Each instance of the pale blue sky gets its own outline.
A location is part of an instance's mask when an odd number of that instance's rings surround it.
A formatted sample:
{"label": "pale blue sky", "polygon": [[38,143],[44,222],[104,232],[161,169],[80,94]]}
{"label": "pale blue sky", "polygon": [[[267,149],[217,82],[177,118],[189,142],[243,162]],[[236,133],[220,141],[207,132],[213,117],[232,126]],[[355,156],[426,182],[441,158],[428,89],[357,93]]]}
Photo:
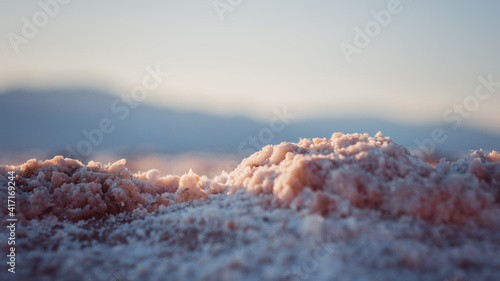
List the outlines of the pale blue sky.
{"label": "pale blue sky", "polygon": [[[19,54],[15,53],[7,36],[11,32],[21,35],[22,17],[30,19],[40,8],[37,1],[2,1],[0,6],[0,91],[16,86],[55,87],[78,85],[96,87],[125,93],[141,81],[146,66],[159,65],[171,74],[168,80],[149,96],[147,102],[183,109],[229,115],[240,114],[267,121],[273,108],[285,106],[300,119],[329,116],[371,116],[411,123],[443,123],[442,113],[474,92],[478,76],[491,74],[500,82],[500,1],[401,1],[402,12],[392,17],[388,26],[382,28],[379,34],[348,64],[338,45],[343,41],[353,45],[356,27],[362,28],[374,18],[370,12],[385,9],[390,1],[366,1],[244,0],[220,20],[211,0],[195,1],[120,1],[74,0],[60,7],[59,11],[28,43],[19,46]],[[500,132],[500,88],[464,121],[466,125],[479,127],[495,133]]]}

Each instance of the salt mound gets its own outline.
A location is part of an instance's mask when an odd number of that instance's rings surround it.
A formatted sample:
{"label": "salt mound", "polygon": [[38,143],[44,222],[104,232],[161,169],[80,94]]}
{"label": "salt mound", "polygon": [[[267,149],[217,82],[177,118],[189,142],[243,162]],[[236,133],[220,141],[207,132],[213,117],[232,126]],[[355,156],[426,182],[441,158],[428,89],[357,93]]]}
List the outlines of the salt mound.
{"label": "salt mound", "polygon": [[[78,220],[127,212],[139,215],[153,212],[163,207],[180,203],[205,200],[209,195],[226,192],[231,196],[239,187],[253,194],[273,194],[277,202],[298,211],[340,217],[350,216],[361,210],[371,210],[385,216],[397,216],[406,215],[438,223],[451,223],[458,224],[471,223],[481,226],[500,226],[500,173],[499,154],[495,152],[487,154],[481,151],[472,153],[469,157],[456,162],[440,161],[435,168],[413,156],[406,148],[393,142],[379,132],[374,138],[367,135],[334,133],[330,139],[303,139],[298,143],[282,143],[278,145],[269,145],[246,159],[231,174],[224,173],[212,179],[201,177],[191,171],[181,176],[161,176],[157,170],[134,174],[125,168],[125,159],[112,164],[104,165],[91,161],[87,166],[75,160],[58,157],[44,162],[32,160],[18,167],[8,166],[0,168],[0,175],[16,169],[18,173],[17,185],[21,219],[30,219],[54,216],[62,220]],[[6,197],[8,192],[2,192],[0,197]],[[6,181],[5,174],[0,181]],[[7,184],[2,183],[2,188],[6,188]],[[7,215],[5,208],[2,214]]]}
{"label": "salt mound", "polygon": [[368,209],[377,210],[384,214],[395,216],[406,215],[435,222],[460,224],[471,221],[483,226],[498,226],[500,222],[500,173],[499,154],[495,152],[487,154],[481,151],[472,153],[469,157],[456,162],[440,161],[435,168],[411,155],[406,148],[393,142],[389,137],[385,137],[379,132],[374,138],[367,135],[334,133],[330,139],[302,139],[298,144],[290,143],[283,143],[273,146],[269,145],[243,161],[228,177],[226,184],[232,187],[229,193],[233,193],[236,187],[246,188],[249,192],[256,194],[262,193],[273,194],[287,205],[299,210],[344,216],[350,216],[355,209]]}
{"label": "salt mound", "polygon": [[[179,186],[179,182],[188,176],[170,176],[159,178],[159,173],[156,169],[143,174],[133,174],[125,168],[125,159],[112,164],[104,165],[92,161],[86,166],[77,160],[65,159],[60,155],[52,159],[44,162],[32,160],[18,167],[10,166],[0,168],[0,172],[4,174],[13,170],[18,172],[17,185],[17,199],[20,211],[15,214],[21,219],[30,219],[54,216],[60,219],[78,220],[133,211],[137,213],[152,212],[160,206],[168,206],[175,197],[175,192]],[[8,193],[4,191],[3,196]]]}

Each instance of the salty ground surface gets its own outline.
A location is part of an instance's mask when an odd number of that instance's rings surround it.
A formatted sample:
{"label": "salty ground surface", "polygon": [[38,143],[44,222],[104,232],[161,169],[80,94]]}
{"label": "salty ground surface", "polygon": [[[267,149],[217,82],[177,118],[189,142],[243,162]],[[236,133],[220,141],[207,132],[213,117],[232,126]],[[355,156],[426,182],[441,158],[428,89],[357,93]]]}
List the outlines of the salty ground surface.
{"label": "salty ground surface", "polygon": [[[85,165],[75,160],[58,157],[44,162],[31,160],[21,166],[0,166],[0,201],[7,202],[8,171],[16,171],[17,195],[16,275],[8,273],[4,255],[0,279],[38,280],[500,280],[500,153],[477,151],[456,162],[440,161],[435,168],[414,157],[405,149],[380,133],[373,137],[359,134],[345,135],[336,132],[330,139],[303,139],[298,143],[285,143],[266,147],[241,162],[233,171],[212,177],[200,176],[191,171],[179,176],[161,174],[156,170],[134,174],[128,170],[125,160],[105,165],[93,161]],[[1,242],[2,253],[8,253],[8,244]],[[8,209],[2,208],[2,220],[6,221]],[[2,231],[0,241],[7,241],[7,231]]]}

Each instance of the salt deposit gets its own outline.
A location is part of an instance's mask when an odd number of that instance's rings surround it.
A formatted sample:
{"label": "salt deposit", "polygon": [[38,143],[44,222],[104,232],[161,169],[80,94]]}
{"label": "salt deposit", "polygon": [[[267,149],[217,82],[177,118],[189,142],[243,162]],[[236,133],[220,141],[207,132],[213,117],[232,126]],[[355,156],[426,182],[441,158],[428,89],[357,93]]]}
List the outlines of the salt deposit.
{"label": "salt deposit", "polygon": [[[284,143],[268,146],[244,160],[233,171],[211,178],[188,171],[183,175],[162,176],[157,169],[135,174],[127,170],[125,160],[105,165],[93,161],[85,165],[78,161],[59,157],[45,161],[31,160],[21,166],[0,166],[0,200],[7,202],[7,172],[16,171],[18,228],[17,235],[17,280],[380,280],[500,280],[500,153],[477,151],[456,162],[441,161],[433,167],[411,155],[407,149],[379,133],[375,136],[334,133],[330,139],[303,139],[298,143]],[[7,243],[1,243],[2,251],[7,252]],[[1,241],[6,241],[6,234],[2,232]],[[8,211],[3,207],[4,222]],[[9,274],[4,269],[1,276]]]}
{"label": "salt deposit", "polygon": [[371,139],[367,134],[344,135],[336,132],[331,139],[303,139],[298,144],[286,143],[265,147],[259,152],[246,159],[229,175],[227,183],[233,191],[236,187],[242,187],[255,194],[262,193],[273,194],[287,205],[297,209],[305,209],[310,212],[330,213],[346,216],[350,215],[353,209],[370,209],[377,210],[384,214],[396,216],[407,215],[435,222],[463,224],[467,222],[487,226],[498,225],[500,216],[498,201],[498,193],[500,186],[500,170],[498,162],[499,155],[496,151],[489,154],[475,152],[466,159],[453,163],[440,163],[434,168],[412,156],[403,146],[396,144],[380,133]]}

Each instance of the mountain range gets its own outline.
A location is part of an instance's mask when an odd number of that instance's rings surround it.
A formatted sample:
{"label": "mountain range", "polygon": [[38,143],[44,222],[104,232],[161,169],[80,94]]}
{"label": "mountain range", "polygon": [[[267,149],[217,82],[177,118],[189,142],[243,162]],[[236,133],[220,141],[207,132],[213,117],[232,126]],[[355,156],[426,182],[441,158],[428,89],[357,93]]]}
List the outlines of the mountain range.
{"label": "mountain range", "polygon": [[[44,150],[56,154],[71,156],[70,150],[87,152],[90,144],[92,154],[110,150],[126,155],[132,153],[179,153],[195,151],[248,154],[269,143],[275,144],[284,141],[297,141],[301,138],[328,137],[335,132],[352,133],[357,132],[362,133],[366,132],[373,136],[379,131],[411,149],[416,147],[416,140],[430,139],[432,130],[437,127],[442,127],[448,137],[446,141],[436,146],[436,155],[451,156],[481,148],[488,150],[500,150],[500,136],[472,128],[462,127],[456,130],[441,124],[422,126],[412,125],[368,117],[344,118],[322,118],[299,121],[292,120],[281,130],[271,130],[275,128],[282,128],[281,124],[275,126],[240,116],[226,117],[211,115],[206,113],[181,111],[147,104],[140,104],[127,110],[123,106],[127,105],[112,94],[97,90],[85,89],[72,89],[42,90],[18,88],[0,93],[0,155],[7,152],[12,153],[33,150]],[[103,119],[107,120],[107,126],[114,129],[108,133],[101,131],[102,139],[97,132]],[[93,140],[84,134],[83,129],[89,135],[93,135]],[[89,156],[79,152],[78,158]],[[254,139],[254,145],[249,141],[249,137]]]}

